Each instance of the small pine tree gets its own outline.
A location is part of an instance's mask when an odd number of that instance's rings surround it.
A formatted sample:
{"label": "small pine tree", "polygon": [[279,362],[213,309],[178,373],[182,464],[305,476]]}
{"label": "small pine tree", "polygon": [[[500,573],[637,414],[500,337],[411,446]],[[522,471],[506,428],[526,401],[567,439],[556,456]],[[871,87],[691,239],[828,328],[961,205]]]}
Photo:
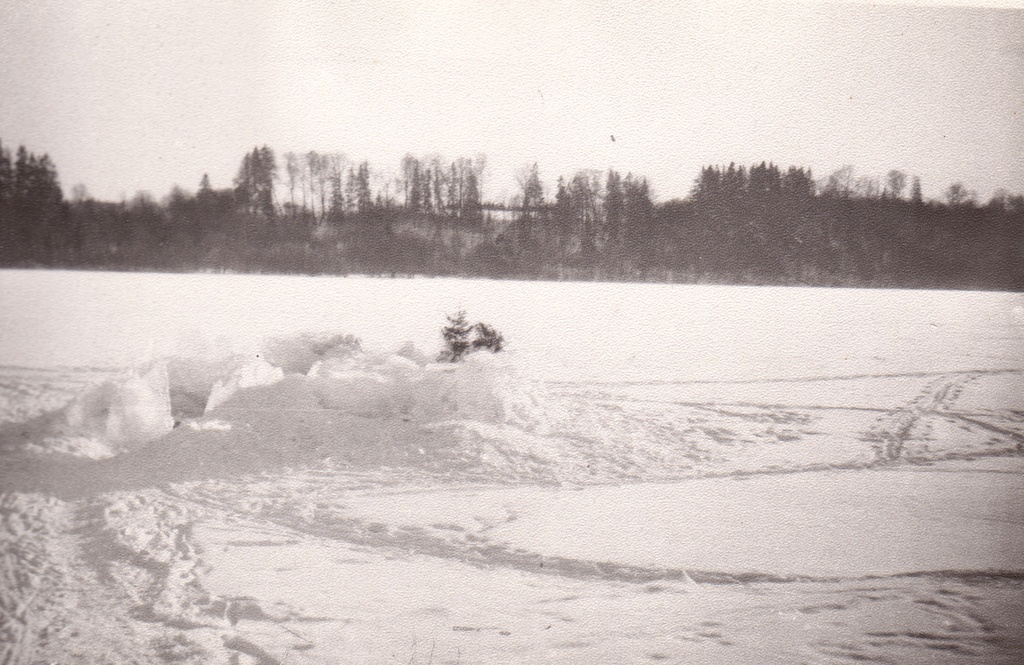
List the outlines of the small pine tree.
{"label": "small pine tree", "polygon": [[449,323],[442,330],[442,334],[446,347],[440,354],[438,358],[438,362],[459,362],[471,349],[471,343],[469,337],[474,328],[467,320],[465,311],[459,311],[453,316],[448,314],[447,319]]}

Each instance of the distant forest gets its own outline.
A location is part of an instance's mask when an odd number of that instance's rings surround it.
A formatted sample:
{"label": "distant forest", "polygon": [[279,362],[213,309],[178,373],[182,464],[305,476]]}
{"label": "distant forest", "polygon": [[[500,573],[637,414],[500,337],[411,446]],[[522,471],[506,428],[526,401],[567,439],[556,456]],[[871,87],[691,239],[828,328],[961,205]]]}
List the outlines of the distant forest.
{"label": "distant forest", "polygon": [[618,280],[692,283],[1024,290],[1024,196],[999,191],[984,204],[959,182],[949,186],[942,201],[923,201],[920,181],[894,169],[884,179],[857,177],[849,165],[816,182],[809,169],[766,164],[703,167],[687,197],[656,203],[644,176],[585,170],[558,180],[552,192],[545,188],[536,165],[517,173],[518,190],[512,201],[487,202],[480,195],[485,159],[403,158],[397,178],[383,179],[365,162],[352,164],[338,154],[286,154],[280,161],[266,145],[244,155],[232,189],[214,189],[204,174],[195,194],[176,187],[159,202],[145,192],[123,201],[96,201],[79,185],[65,199],[53,161],[20,147],[13,153],[0,143],[0,266],[172,271],[459,276],[559,280]]}

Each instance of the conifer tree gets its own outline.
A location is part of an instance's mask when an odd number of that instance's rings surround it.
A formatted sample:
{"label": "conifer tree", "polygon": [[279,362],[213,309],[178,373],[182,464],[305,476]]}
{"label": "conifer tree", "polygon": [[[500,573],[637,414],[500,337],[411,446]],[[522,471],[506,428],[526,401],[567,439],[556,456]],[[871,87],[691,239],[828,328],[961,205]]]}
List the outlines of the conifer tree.
{"label": "conifer tree", "polygon": [[481,220],[482,208],[481,197],[478,184],[478,179],[475,173],[469,172],[466,176],[466,181],[463,205],[461,214],[466,221],[472,223],[477,223]]}
{"label": "conifer tree", "polygon": [[914,175],[911,186],[911,201],[915,204],[921,204],[923,200],[922,195],[922,189],[920,177]]}
{"label": "conifer tree", "polygon": [[470,335],[474,328],[467,320],[465,311],[460,310],[454,315],[447,315],[448,325],[442,329],[442,334],[446,347],[440,354],[438,358],[438,362],[458,362],[470,351],[471,347]]}

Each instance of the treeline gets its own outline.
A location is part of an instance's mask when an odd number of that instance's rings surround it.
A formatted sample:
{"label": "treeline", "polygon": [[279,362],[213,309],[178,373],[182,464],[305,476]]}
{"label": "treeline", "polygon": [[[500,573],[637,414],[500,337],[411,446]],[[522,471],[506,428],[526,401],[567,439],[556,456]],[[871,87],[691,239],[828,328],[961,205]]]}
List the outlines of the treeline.
{"label": "treeline", "polygon": [[[844,166],[817,184],[809,170],[791,167],[784,172],[774,165],[763,163],[749,167],[703,168],[687,200],[667,203],[661,210],[665,226],[672,229],[668,262],[696,278],[712,277],[729,282],[1023,290],[1024,286],[1024,196],[998,191],[986,205],[979,205],[976,195],[957,182],[946,190],[944,202],[922,200],[920,178],[908,178],[902,171],[890,171],[883,183],[872,177],[855,178],[853,167]],[[909,199],[903,196],[909,184]]]}
{"label": "treeline", "polygon": [[232,188],[215,189],[204,174],[194,194],[176,187],[160,202],[144,192],[118,202],[95,201],[79,185],[64,199],[53,163],[21,147],[13,154],[0,143],[0,265],[140,270],[453,275],[538,279],[594,279],[746,284],[781,284],[1024,290],[1024,197],[999,191],[984,205],[959,182],[949,187],[943,202],[922,200],[920,180],[894,170],[883,179],[856,177],[853,167],[844,167],[818,182],[808,169],[765,164],[703,167],[687,197],[656,204],[646,177],[616,172],[578,171],[547,190],[536,165],[520,170],[514,200],[498,203],[481,199],[485,158],[404,157],[395,178],[384,177],[366,162],[352,163],[340,154],[288,153],[280,160],[266,145],[244,155]]}
{"label": "treeline", "polygon": [[70,258],[63,245],[68,241],[72,219],[69,208],[64,202],[56,169],[47,155],[37,156],[20,146],[14,156],[0,141],[0,253],[4,264],[9,265],[27,262],[49,262],[56,259],[63,260]]}

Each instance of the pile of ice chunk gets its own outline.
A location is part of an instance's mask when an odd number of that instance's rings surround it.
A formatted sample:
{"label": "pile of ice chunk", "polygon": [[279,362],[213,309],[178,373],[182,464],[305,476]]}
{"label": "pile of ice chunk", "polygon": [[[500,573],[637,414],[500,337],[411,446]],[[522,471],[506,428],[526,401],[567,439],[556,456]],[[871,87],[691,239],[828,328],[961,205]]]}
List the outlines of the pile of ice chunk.
{"label": "pile of ice chunk", "polygon": [[52,423],[63,438],[84,438],[107,442],[115,453],[162,437],[181,423],[194,432],[230,429],[233,419],[243,418],[246,410],[281,408],[280,418],[289,417],[284,410],[329,411],[376,419],[397,419],[431,425],[475,423],[510,427],[544,435],[551,427],[536,388],[519,379],[506,357],[480,352],[457,364],[432,362],[409,343],[394,353],[366,352],[352,336],[305,334],[268,340],[255,354],[181,355],[158,361],[87,391],[54,416]]}
{"label": "pile of ice chunk", "polygon": [[457,364],[417,362],[406,355],[377,356],[370,354],[359,354],[343,359],[328,359],[313,366],[307,376],[312,383],[322,405],[326,408],[368,417],[388,418],[392,417],[427,423],[466,421],[506,424],[532,431],[547,429],[547,424],[536,390],[518,379],[510,363],[501,357],[486,353],[478,353]]}
{"label": "pile of ice chunk", "polygon": [[51,451],[98,458],[111,456],[131,443],[148,442],[163,436],[172,430],[175,422],[171,414],[169,381],[166,364],[157,363],[140,370],[134,370],[115,380],[108,381],[86,391],[57,412],[42,419],[43,437],[33,447]]}
{"label": "pile of ice chunk", "polygon": [[212,387],[205,406],[204,413],[209,413],[231,398],[242,389],[263,386],[272,385],[284,378],[284,372],[282,368],[273,366],[260,357],[246,364],[241,366],[225,379],[216,381]]}

